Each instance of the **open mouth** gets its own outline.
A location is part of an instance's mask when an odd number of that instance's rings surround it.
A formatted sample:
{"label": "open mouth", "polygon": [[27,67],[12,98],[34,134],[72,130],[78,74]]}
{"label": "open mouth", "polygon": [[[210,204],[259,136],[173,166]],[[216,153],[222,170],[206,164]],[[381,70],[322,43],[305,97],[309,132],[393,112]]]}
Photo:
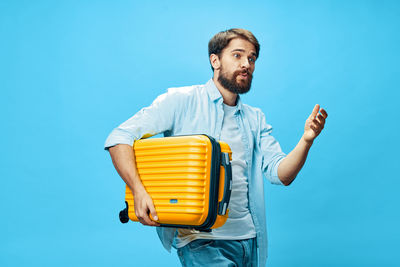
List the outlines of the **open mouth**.
{"label": "open mouth", "polygon": [[239,73],[237,76],[243,79],[248,79],[249,76],[247,72],[243,72],[245,73]]}

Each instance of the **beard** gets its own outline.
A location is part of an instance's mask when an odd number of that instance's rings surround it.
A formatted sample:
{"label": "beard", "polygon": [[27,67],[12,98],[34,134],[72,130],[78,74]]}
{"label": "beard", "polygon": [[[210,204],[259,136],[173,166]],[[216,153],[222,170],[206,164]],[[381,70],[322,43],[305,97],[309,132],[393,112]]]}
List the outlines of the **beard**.
{"label": "beard", "polygon": [[[218,81],[222,86],[228,90],[233,93],[239,94],[243,94],[247,93],[250,89],[252,80],[252,75],[248,70],[236,71],[233,73],[231,77],[228,77],[228,74],[224,71],[222,67],[221,66],[221,71],[219,77],[218,76]],[[242,82],[237,82],[237,76],[238,76],[243,73],[247,73],[247,79],[243,80],[240,81]]]}

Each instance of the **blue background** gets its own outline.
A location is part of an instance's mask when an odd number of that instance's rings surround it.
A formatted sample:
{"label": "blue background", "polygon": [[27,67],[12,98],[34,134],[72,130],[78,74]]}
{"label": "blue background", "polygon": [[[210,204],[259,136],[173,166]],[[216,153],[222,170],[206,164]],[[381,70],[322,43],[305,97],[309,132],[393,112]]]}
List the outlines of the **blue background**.
{"label": "blue background", "polygon": [[399,189],[399,68],[399,29],[400,1],[203,1],[199,2],[181,1],[18,1],[0,1],[0,121],[2,146],[0,176],[0,266],[178,266],[178,257],[164,250],[154,230],[136,223],[121,225],[117,214],[124,204],[124,185],[114,169],[108,154],[103,149],[103,144],[109,132],[170,87],[205,83],[212,75],[208,61],[207,43],[216,32],[234,27],[247,28],[255,34],[261,44],[261,54],[257,63],[251,92],[244,96],[244,101],[263,110],[285,152],[289,152],[301,137],[304,123],[316,102],[326,108],[329,116],[325,129],[312,148],[306,165],[293,184],[287,188],[266,184],[269,243],[268,266],[400,266],[398,253],[400,240]]}

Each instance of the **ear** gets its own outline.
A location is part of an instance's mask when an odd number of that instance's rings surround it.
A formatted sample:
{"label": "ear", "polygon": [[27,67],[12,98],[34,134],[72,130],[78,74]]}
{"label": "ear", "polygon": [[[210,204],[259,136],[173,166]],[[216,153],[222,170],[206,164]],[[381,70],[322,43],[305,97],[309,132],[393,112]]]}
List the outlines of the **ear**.
{"label": "ear", "polygon": [[215,69],[213,70],[217,70],[219,69],[221,65],[220,61],[219,56],[215,54],[211,54],[210,57],[210,62],[212,66]]}

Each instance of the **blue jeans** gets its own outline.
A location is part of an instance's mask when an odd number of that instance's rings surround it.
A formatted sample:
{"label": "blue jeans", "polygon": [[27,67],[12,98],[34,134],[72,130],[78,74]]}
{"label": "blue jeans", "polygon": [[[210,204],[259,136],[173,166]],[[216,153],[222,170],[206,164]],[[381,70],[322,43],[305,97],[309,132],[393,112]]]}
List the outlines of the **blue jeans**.
{"label": "blue jeans", "polygon": [[217,267],[240,266],[252,267],[257,266],[258,261],[257,254],[256,238],[241,240],[220,240],[198,239],[193,241],[181,248],[177,249],[177,253],[181,262],[183,267],[200,266],[213,266]]}

